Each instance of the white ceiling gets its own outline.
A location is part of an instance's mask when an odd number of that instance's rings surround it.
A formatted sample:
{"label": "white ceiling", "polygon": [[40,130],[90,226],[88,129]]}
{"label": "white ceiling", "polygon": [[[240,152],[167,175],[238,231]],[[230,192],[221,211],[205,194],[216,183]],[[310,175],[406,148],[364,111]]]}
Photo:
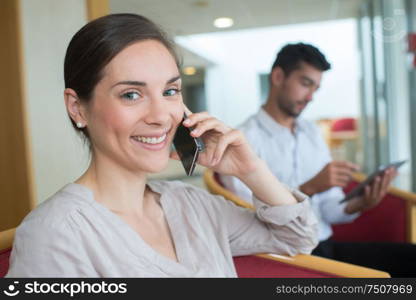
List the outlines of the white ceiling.
{"label": "white ceiling", "polygon": [[[362,0],[110,0],[110,9],[112,13],[130,12],[144,15],[162,26],[170,35],[184,35],[217,31],[231,30],[288,24],[301,23],[356,17]],[[217,29],[212,24],[216,17],[232,17],[234,21],[234,26],[228,29]]]}
{"label": "white ceiling", "polygon": [[[357,17],[360,5],[364,0],[110,0],[110,13],[136,13],[147,17],[158,24],[172,36],[224,31],[300,23],[304,23]],[[209,66],[211,63],[199,55],[179,46],[179,52],[183,59],[185,66],[194,66],[202,68]],[[213,26],[213,20],[219,17],[230,17],[234,19],[234,26],[227,29],[218,29]]]}

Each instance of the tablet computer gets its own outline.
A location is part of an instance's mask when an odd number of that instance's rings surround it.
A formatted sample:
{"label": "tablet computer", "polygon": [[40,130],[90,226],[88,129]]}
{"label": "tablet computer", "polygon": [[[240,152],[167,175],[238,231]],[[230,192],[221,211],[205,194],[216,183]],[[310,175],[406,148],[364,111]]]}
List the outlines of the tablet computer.
{"label": "tablet computer", "polygon": [[350,200],[355,197],[362,195],[364,192],[365,186],[372,184],[373,180],[378,176],[380,175],[389,168],[392,167],[396,169],[396,170],[406,162],[408,160],[401,160],[403,161],[399,161],[384,165],[379,166],[376,171],[366,178],[363,182],[358,185],[345,196],[346,197],[339,202],[342,203]]}

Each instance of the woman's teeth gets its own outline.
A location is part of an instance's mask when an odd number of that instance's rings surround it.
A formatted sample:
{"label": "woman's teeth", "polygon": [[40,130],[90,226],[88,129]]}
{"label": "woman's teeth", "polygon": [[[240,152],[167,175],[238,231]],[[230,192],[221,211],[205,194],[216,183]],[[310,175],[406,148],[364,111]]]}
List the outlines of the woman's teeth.
{"label": "woman's teeth", "polygon": [[144,143],[153,144],[158,144],[164,141],[167,135],[165,133],[163,136],[157,137],[149,137],[133,136],[132,138],[136,140],[137,141]]}

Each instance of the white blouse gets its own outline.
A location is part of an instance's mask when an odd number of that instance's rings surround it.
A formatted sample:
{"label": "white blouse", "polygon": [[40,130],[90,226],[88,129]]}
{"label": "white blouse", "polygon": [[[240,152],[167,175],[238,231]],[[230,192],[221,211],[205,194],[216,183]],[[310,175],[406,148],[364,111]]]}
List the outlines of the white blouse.
{"label": "white blouse", "polygon": [[161,195],[160,202],[169,226],[177,254],[178,262],[160,254],[151,247],[126,223],[118,216],[101,204],[94,200],[93,192],[84,186],[73,183],[67,185],[29,214],[17,229],[10,260],[10,268],[6,277],[237,277],[232,257],[257,253],[271,253],[294,255],[298,253],[310,253],[317,243],[317,222],[310,208],[308,199],[300,192],[291,191],[299,202],[296,204],[271,207],[255,199],[256,212],[241,208],[219,196],[212,195],[206,191],[178,181],[154,181],[148,183],[150,188]]}

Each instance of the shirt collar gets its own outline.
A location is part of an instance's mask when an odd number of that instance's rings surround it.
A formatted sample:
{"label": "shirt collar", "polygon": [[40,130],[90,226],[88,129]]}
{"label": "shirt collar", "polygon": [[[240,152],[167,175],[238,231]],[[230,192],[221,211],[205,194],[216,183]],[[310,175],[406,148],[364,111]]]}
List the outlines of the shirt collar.
{"label": "shirt collar", "polygon": [[[291,134],[292,134],[291,130],[288,128],[280,124],[276,121],[261,107],[256,116],[257,119],[262,127],[271,135],[273,135],[277,133],[281,133],[285,132]],[[303,126],[301,120],[297,119],[295,121],[295,134],[303,129]]]}

